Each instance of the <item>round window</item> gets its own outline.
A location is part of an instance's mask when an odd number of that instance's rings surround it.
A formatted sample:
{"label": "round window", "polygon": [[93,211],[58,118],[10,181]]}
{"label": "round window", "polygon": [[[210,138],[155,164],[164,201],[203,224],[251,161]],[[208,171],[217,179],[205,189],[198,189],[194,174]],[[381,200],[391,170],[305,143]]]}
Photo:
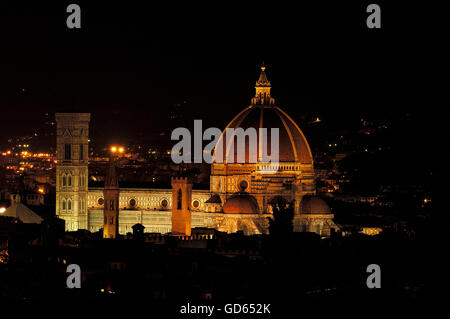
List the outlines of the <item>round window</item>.
{"label": "round window", "polygon": [[134,199],[130,199],[129,203],[131,207],[134,207],[136,204],[136,200]]}
{"label": "round window", "polygon": [[193,204],[192,204],[194,208],[198,208],[200,205],[199,201],[197,200],[193,201]]}
{"label": "round window", "polygon": [[104,199],[102,198],[98,198],[97,202],[99,206],[100,205],[103,205],[104,203]]}
{"label": "round window", "polygon": [[168,203],[168,201],[164,199],[163,201],[162,199],[161,206],[163,207],[167,207]]}
{"label": "round window", "polygon": [[243,190],[247,189],[248,185],[248,182],[246,180],[242,180],[239,185],[241,191],[245,191]]}

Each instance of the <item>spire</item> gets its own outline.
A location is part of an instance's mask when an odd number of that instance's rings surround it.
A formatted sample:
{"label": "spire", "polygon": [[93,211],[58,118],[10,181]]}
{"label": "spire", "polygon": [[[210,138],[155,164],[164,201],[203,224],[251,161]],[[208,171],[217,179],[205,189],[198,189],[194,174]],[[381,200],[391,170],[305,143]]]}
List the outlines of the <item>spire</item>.
{"label": "spire", "polygon": [[265,73],[265,70],[266,68],[263,61],[261,68],[261,73],[259,78],[257,82],[256,81],[256,86],[263,87],[270,87],[270,82],[269,82]]}
{"label": "spire", "polygon": [[116,170],[116,162],[114,156],[111,154],[108,167],[106,172],[105,181],[104,187],[108,189],[118,189],[119,187],[118,182],[118,178]]}
{"label": "spire", "polygon": [[270,94],[271,84],[267,77],[265,73],[266,68],[263,61],[261,68],[261,72],[258,80],[255,87],[256,91],[255,96],[251,101],[252,105],[272,105],[274,104],[274,100],[271,96]]}

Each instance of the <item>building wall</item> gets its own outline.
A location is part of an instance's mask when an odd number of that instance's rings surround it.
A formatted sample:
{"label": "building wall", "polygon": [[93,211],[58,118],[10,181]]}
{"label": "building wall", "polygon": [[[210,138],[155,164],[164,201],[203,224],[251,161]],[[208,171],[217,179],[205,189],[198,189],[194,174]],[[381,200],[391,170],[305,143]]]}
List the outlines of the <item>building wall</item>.
{"label": "building wall", "polygon": [[[123,210],[129,209],[142,210],[172,210],[172,189],[146,189],[138,188],[134,189],[130,188],[121,188],[119,196],[119,207]],[[191,206],[193,211],[206,211],[206,206],[205,202],[210,198],[210,192],[201,190],[192,190],[192,197]],[[103,193],[103,188],[90,188],[87,197],[87,205],[88,209],[103,209],[103,205],[99,204],[100,199],[104,200]],[[133,207],[131,202],[132,198],[136,203]],[[167,201],[167,205],[165,207],[163,201]]]}
{"label": "building wall", "polygon": [[[119,234],[123,235],[129,232],[132,232],[132,226],[138,223],[142,224],[145,228],[145,232],[152,232],[165,234],[172,231],[172,213],[170,210],[166,211],[152,210],[119,210]],[[197,212],[192,212],[192,228],[199,227],[216,228],[217,223],[216,220],[217,218],[215,213]],[[99,231],[103,226],[103,209],[90,209],[88,216],[88,230],[92,232]]]}
{"label": "building wall", "polygon": [[259,213],[266,213],[270,212],[269,204],[275,197],[282,197],[288,202],[295,201],[295,209],[296,213],[300,212],[300,203],[303,196],[309,194],[315,194],[314,170],[312,164],[308,165],[297,163],[280,163],[276,170],[271,170],[270,164],[212,164],[210,189],[212,193],[219,194],[223,203],[232,195],[240,190],[241,183],[245,181],[248,185],[245,191],[256,198],[259,208]]}
{"label": "building wall", "polygon": [[79,229],[87,229],[87,200],[88,188],[87,184],[88,180],[88,141],[90,113],[56,113],[55,117],[57,124],[57,154],[56,177],[56,215],[65,220],[65,230],[72,231]]}

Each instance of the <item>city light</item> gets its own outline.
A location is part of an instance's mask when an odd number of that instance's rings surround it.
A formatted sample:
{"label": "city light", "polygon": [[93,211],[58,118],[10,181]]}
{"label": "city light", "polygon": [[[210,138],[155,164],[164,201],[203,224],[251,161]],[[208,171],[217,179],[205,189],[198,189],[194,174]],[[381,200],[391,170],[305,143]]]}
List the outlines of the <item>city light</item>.
{"label": "city light", "polygon": [[124,147],[120,146],[111,146],[110,150],[112,153],[116,153],[116,152],[120,153],[124,153],[125,150]]}
{"label": "city light", "polygon": [[4,213],[6,210],[6,208],[4,207],[0,207],[0,213]]}
{"label": "city light", "polygon": [[45,190],[44,192],[44,188],[39,188],[38,191],[39,193],[44,194]]}

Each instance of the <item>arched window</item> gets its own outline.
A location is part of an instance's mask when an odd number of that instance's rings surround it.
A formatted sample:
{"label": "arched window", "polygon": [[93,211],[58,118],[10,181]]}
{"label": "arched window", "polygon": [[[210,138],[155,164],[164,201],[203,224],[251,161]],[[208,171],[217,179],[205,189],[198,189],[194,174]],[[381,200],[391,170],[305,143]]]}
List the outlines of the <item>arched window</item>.
{"label": "arched window", "polygon": [[80,160],[84,160],[84,148],[83,146],[85,145],[81,144],[80,145],[80,151],[79,155],[80,159],[79,157]]}
{"label": "arched window", "polygon": [[62,205],[61,203],[62,210],[64,210],[65,212],[66,208],[66,201],[64,200],[62,200]]}
{"label": "arched window", "polygon": [[67,203],[68,210],[71,210],[72,208],[72,204],[71,200],[68,200]]}
{"label": "arched window", "polygon": [[179,189],[177,195],[177,209],[181,210],[182,208],[182,193],[181,189]]}
{"label": "arched window", "polygon": [[66,186],[67,184],[67,180],[65,174],[62,179],[63,186]]}
{"label": "arched window", "polygon": [[68,186],[72,186],[72,178],[69,174],[68,179]]}
{"label": "arched window", "polygon": [[71,160],[71,144],[65,144],[64,147],[64,160]]}

